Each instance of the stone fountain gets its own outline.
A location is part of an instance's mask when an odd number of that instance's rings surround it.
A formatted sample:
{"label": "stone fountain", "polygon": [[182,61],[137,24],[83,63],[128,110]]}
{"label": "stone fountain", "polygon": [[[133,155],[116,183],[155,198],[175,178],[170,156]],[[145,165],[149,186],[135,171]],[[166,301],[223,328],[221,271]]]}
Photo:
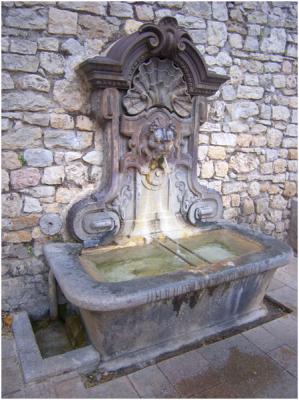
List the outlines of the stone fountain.
{"label": "stone fountain", "polygon": [[228,78],[208,71],[203,59],[194,45],[190,36],[172,17],[165,17],[156,25],[149,23],[142,25],[138,32],[120,39],[108,50],[107,55],[87,60],[79,66],[79,72],[90,84],[93,116],[104,132],[105,158],[105,183],[92,194],[76,203],[70,208],[67,218],[68,231],[78,243],[51,243],[44,246],[45,257],[50,267],[51,299],[51,312],[53,317],[57,316],[56,281],[66,299],[79,310],[91,342],[100,354],[102,367],[111,370],[141,364],[184,349],[214,335],[256,320],[266,314],[263,298],[275,270],[287,263],[291,253],[290,248],[282,242],[244,227],[222,221],[222,201],[219,193],[200,185],[197,179],[197,153],[199,128],[206,120],[207,98],[215,93]]}

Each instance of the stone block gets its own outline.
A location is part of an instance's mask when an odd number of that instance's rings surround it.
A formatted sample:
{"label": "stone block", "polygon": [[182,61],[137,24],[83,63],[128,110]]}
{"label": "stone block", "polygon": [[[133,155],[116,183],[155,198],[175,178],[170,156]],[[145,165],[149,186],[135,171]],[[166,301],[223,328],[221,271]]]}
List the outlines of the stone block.
{"label": "stone block", "polygon": [[14,83],[12,79],[10,74],[6,72],[2,72],[2,78],[1,76],[2,82],[2,90],[6,90],[13,89],[14,87]]}
{"label": "stone block", "polygon": [[259,110],[258,106],[255,102],[251,101],[241,101],[228,107],[229,112],[231,115],[233,120],[235,120],[241,118],[247,119],[247,118],[255,116],[259,114]]}
{"label": "stone block", "polygon": [[244,199],[242,203],[242,211],[243,215],[250,215],[254,213],[255,212],[254,203],[252,199],[247,197],[247,198]]}
{"label": "stone block", "polygon": [[42,179],[42,183],[45,184],[51,185],[60,184],[64,181],[65,176],[64,167],[62,166],[50,166],[52,167],[47,167],[44,169],[44,173]]}
{"label": "stone block", "polygon": [[36,127],[32,128],[20,128],[13,132],[9,132],[2,136],[2,148],[10,150],[19,149],[25,149],[35,144],[35,143],[39,143],[39,139],[41,139],[42,135],[41,128]]}
{"label": "stone block", "polygon": [[84,157],[83,155],[83,160],[88,163],[94,165],[101,165],[103,160],[103,152],[97,151],[90,151],[92,152],[88,152]]}
{"label": "stone block", "polygon": [[266,53],[276,53],[280,54],[285,52],[286,42],[286,33],[284,29],[277,28],[273,28],[270,32],[270,36],[268,37],[264,37],[261,43],[261,50]]}
{"label": "stone block", "polygon": [[225,2],[221,2],[212,2],[212,8],[213,18],[219,21],[227,21],[228,19],[227,3]]}
{"label": "stone block", "polygon": [[47,129],[44,133],[44,137],[45,145],[48,148],[62,147],[67,149],[74,150],[82,150],[90,146],[91,146],[93,138],[93,132],[88,132],[82,131],[75,133],[74,131],[64,130]]}
{"label": "stone block", "polygon": [[83,163],[79,162],[65,166],[66,177],[68,181],[71,181],[75,183],[75,184],[83,186],[88,180],[88,172],[87,168]]}
{"label": "stone block", "polygon": [[125,33],[129,35],[133,33],[138,31],[138,30],[142,24],[142,22],[136,21],[132,19],[130,20],[126,20],[124,27],[124,29]]}
{"label": "stone block", "polygon": [[133,10],[132,5],[124,2],[119,2],[115,1],[117,2],[110,2],[110,5],[109,12],[111,16],[122,17],[133,17]]}
{"label": "stone block", "polygon": [[50,7],[49,12],[49,16],[48,29],[49,33],[56,34],[66,35],[77,34],[77,23],[78,17],[77,13],[69,11],[61,10],[56,8]]}
{"label": "stone block", "polygon": [[209,146],[208,151],[208,157],[212,159],[219,160],[225,160],[226,156],[226,152],[224,147],[218,146]]}
{"label": "stone block", "polygon": [[3,240],[4,242],[13,243],[18,243],[29,242],[32,240],[32,236],[31,232],[27,231],[25,231],[19,230],[21,231],[9,232],[4,232],[3,235]]}
{"label": "stone block", "polygon": [[16,87],[20,89],[31,89],[44,92],[49,92],[50,88],[50,84],[48,80],[45,78],[38,75],[30,74],[29,75],[21,76],[16,78]]}
{"label": "stone block", "polygon": [[290,198],[295,196],[297,192],[297,186],[295,182],[285,182],[284,187],[283,196],[287,198]]}
{"label": "stone block", "polygon": [[242,86],[241,84],[238,88],[237,92],[237,96],[238,98],[247,99],[260,99],[262,98],[264,93],[264,89],[262,87]]}
{"label": "stone block", "polygon": [[24,29],[37,30],[43,30],[47,28],[47,9],[36,11],[32,9],[23,7],[21,8],[11,8],[8,12],[7,16],[5,18],[5,25],[11,27]]}
{"label": "stone block", "polygon": [[144,21],[150,21],[154,19],[154,14],[151,5],[144,4],[142,5],[135,5],[135,9],[136,13],[138,19]]}
{"label": "stone block", "polygon": [[256,156],[250,154],[238,153],[230,157],[229,164],[229,168],[233,170],[234,172],[239,173],[247,173],[253,171],[257,168],[258,164],[258,160],[257,160]]}
{"label": "stone block", "polygon": [[52,106],[53,108],[53,103],[51,99],[47,96],[33,92],[29,91],[24,92],[20,91],[21,92],[16,92],[4,93],[2,97],[2,111],[15,111],[19,110],[24,111],[48,111]]}
{"label": "stone block", "polygon": [[73,129],[74,127],[74,121],[73,117],[67,114],[51,114],[50,117],[50,123],[51,127],[59,129]]}
{"label": "stone block", "polygon": [[269,129],[266,136],[267,136],[267,143],[270,148],[272,148],[279,147],[281,144],[283,136],[283,133],[276,129],[273,128]]}
{"label": "stone block", "polygon": [[38,169],[36,168],[24,168],[17,170],[13,170],[11,173],[11,185],[13,189],[21,189],[30,186],[35,186],[39,183],[40,179],[40,173]]}
{"label": "stone block", "polygon": [[37,72],[39,64],[38,56],[30,55],[8,54],[4,54],[2,60],[2,68],[7,70],[14,71],[33,72]]}
{"label": "stone block", "polygon": [[5,217],[16,217],[16,216],[20,215],[22,207],[22,201],[20,196],[16,193],[10,193],[6,194],[2,194],[2,216]]}
{"label": "stone block", "polygon": [[92,14],[99,15],[106,15],[106,6],[107,2],[105,1],[87,1],[89,2],[83,1],[62,1],[58,2],[58,7],[61,8],[70,10],[75,11],[80,11]]}
{"label": "stone block", "polygon": [[236,144],[237,139],[236,135],[232,134],[222,133],[212,133],[211,138],[211,144],[215,145],[224,146],[230,146],[234,147]]}
{"label": "stone block", "polygon": [[290,112],[288,108],[284,106],[272,106],[272,116],[273,120],[279,120],[286,121],[288,120],[290,116]]}
{"label": "stone block", "polygon": [[2,153],[2,167],[9,170],[12,170],[20,168],[22,166],[17,153],[16,153],[12,151],[7,151]]}
{"label": "stone block", "polygon": [[24,152],[24,158],[26,161],[27,165],[37,167],[43,167],[50,166],[53,162],[53,155],[51,151],[41,148],[37,148],[35,149],[26,149]]}
{"label": "stone block", "polygon": [[10,50],[12,53],[27,54],[36,54],[37,50],[37,43],[29,40],[23,39],[12,39],[11,42],[11,46]]}
{"label": "stone block", "polygon": [[76,40],[72,38],[71,38],[67,40],[62,44],[61,49],[65,54],[72,55],[77,55],[82,54],[82,53],[84,50],[80,43]]}
{"label": "stone block", "polygon": [[51,186],[37,186],[33,187],[27,188],[21,190],[21,192],[37,198],[42,198],[51,197],[55,195],[55,187]]}
{"label": "stone block", "polygon": [[49,124],[49,120],[50,118],[48,113],[35,113],[25,112],[23,115],[23,117],[24,121],[30,124],[34,125],[38,125],[43,127],[47,127]]}
{"label": "stone block", "polygon": [[225,161],[219,161],[215,162],[215,170],[216,176],[221,177],[225,177],[227,175],[228,171],[228,163]]}
{"label": "stone block", "polygon": [[63,74],[64,72],[64,58],[60,54],[56,54],[51,52],[41,52],[40,55],[40,67],[44,69],[48,74],[56,75]]}
{"label": "stone block", "polygon": [[85,99],[82,89],[82,85],[75,81],[70,82],[66,80],[60,80],[55,82],[54,87],[53,93],[54,95],[54,99],[66,110],[71,112],[76,111],[82,111]]}
{"label": "stone block", "polygon": [[38,44],[38,49],[41,50],[48,51],[52,51],[57,52],[59,48],[59,40],[55,38],[49,37],[41,37],[43,38],[39,38],[37,42]]}
{"label": "stone block", "polygon": [[76,128],[83,131],[94,131],[95,129],[94,123],[89,117],[82,115],[76,117]]}
{"label": "stone block", "polygon": [[206,161],[208,162],[203,162],[201,168],[201,178],[205,179],[210,178],[212,178],[214,174],[214,165],[212,161]]}
{"label": "stone block", "polygon": [[199,16],[203,18],[210,18],[212,14],[211,5],[210,3],[206,2],[187,2],[189,3],[185,3],[185,8],[187,15],[191,15],[197,17]]}
{"label": "stone block", "polygon": [[42,208],[38,199],[25,196],[24,201],[24,205],[23,209],[24,213],[38,213],[42,211]]}
{"label": "stone block", "polygon": [[10,178],[9,180],[9,175],[6,170],[3,170],[2,168],[1,175],[2,191],[4,192],[8,192],[9,190],[9,184]]}
{"label": "stone block", "polygon": [[[208,38],[207,38],[209,46],[210,45],[214,45],[220,47],[224,46],[226,42],[227,38],[227,30],[226,26],[223,22],[209,21],[208,22],[208,28],[207,32]],[[205,3],[192,3],[194,4],[203,4]]]}

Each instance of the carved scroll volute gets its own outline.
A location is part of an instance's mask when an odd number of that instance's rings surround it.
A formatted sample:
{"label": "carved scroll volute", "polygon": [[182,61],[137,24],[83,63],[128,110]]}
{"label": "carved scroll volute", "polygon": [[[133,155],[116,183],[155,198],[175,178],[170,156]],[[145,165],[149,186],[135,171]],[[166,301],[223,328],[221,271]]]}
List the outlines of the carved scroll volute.
{"label": "carved scroll volute", "polygon": [[103,189],[92,194],[88,197],[80,201],[72,206],[68,214],[67,223],[69,230],[74,237],[84,242],[85,247],[92,246],[101,243],[107,243],[113,239],[113,236],[117,234],[120,228],[120,217],[116,211],[109,209],[109,204],[118,195],[119,189],[119,127],[120,105],[120,94],[117,88],[105,88],[107,89],[95,91],[92,95],[92,111],[94,116],[101,127],[104,135],[106,166],[106,181]]}

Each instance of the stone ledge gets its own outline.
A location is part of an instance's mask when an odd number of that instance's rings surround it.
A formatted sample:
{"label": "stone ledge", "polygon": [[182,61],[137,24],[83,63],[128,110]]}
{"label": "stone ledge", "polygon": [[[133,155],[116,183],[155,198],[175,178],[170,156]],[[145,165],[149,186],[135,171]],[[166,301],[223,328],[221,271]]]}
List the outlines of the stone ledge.
{"label": "stone ledge", "polygon": [[94,369],[98,364],[100,360],[100,354],[91,345],[75,350],[70,351],[63,354],[43,359],[37,344],[32,328],[27,312],[22,312],[14,314],[13,323],[13,328],[16,344],[17,353],[19,357],[25,383],[38,382],[50,377],[73,371],[76,371],[86,373]]}

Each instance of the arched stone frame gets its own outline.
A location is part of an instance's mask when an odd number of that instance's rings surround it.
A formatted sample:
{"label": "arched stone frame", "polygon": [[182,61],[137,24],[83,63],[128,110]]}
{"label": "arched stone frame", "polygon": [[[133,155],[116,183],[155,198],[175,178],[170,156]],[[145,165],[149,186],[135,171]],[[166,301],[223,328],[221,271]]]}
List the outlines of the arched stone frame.
{"label": "arched stone frame", "polygon": [[[209,71],[202,57],[194,45],[190,36],[183,28],[179,27],[175,18],[165,17],[157,25],[146,23],[140,27],[139,31],[121,39],[114,43],[105,56],[98,56],[83,62],[77,71],[85,76],[91,88],[91,102],[93,115],[101,125],[105,133],[106,144],[105,149],[108,162],[106,166],[107,170],[107,181],[100,191],[96,190],[93,194],[73,205],[68,213],[67,222],[68,229],[74,238],[83,241],[85,246],[90,246],[110,242],[116,234],[122,233],[128,235],[132,229],[133,223],[125,220],[134,220],[134,210],[129,208],[132,207],[134,194],[131,187],[132,172],[122,170],[121,163],[123,156],[122,137],[127,135],[122,130],[120,120],[127,114],[123,102],[124,97],[133,84],[133,80],[142,65],[150,60],[157,59],[169,60],[181,70],[192,100],[192,108],[190,121],[191,133],[188,139],[188,153],[191,160],[186,164],[188,172],[182,182],[183,189],[181,204],[181,214],[186,222],[194,225],[219,219],[222,214],[222,203],[220,195],[215,191],[199,184],[197,176],[197,158],[198,134],[200,126],[206,119],[206,97],[213,95],[228,78]],[[133,123],[134,118],[127,116],[127,126]],[[139,158],[132,166],[138,168]],[[127,218],[124,206],[127,212],[132,215]]]}

